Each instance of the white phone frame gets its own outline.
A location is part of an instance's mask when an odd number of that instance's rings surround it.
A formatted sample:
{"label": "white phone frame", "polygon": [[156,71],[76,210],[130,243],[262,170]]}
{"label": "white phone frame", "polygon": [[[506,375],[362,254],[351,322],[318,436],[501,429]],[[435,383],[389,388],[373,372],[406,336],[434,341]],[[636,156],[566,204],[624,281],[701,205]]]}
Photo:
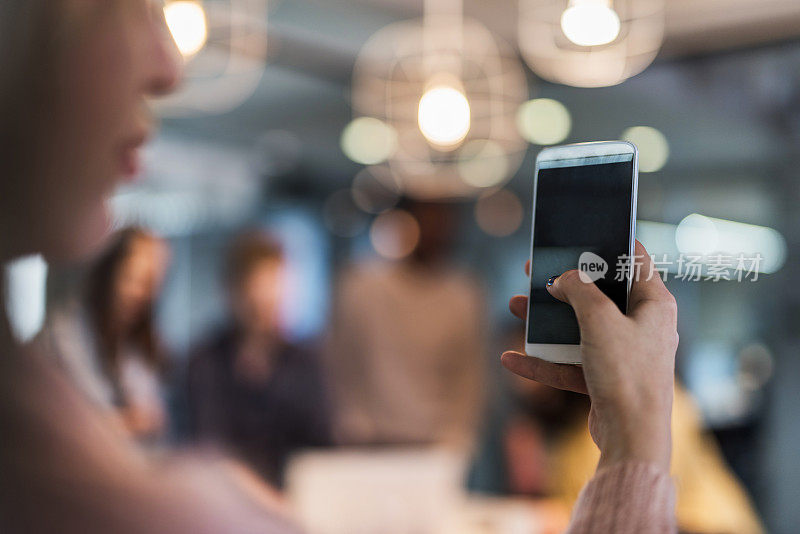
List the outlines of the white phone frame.
{"label": "white phone frame", "polygon": [[[624,155],[633,154],[633,173],[631,197],[631,212],[629,234],[629,257],[633,258],[635,249],[635,242],[638,187],[638,149],[634,144],[623,141],[603,141],[599,142],[583,143],[545,148],[537,155],[533,184],[533,212],[531,226],[531,245],[529,258],[533,266],[533,248],[536,213],[536,200],[539,170],[543,162],[589,158],[604,156]],[[525,350],[527,355],[555,363],[581,365],[581,352],[579,344],[542,344],[528,343],[529,335],[530,321],[526,320],[525,339]],[[629,299],[633,278],[634,262],[630,262],[628,277],[627,299]],[[629,304],[626,299],[626,309]],[[529,277],[530,288],[532,283]]]}

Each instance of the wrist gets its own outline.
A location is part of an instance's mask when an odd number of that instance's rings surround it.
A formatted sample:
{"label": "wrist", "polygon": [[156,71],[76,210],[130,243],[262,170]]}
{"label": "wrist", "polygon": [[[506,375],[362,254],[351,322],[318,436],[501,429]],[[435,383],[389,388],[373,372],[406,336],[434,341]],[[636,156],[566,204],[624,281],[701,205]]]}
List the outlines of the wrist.
{"label": "wrist", "polygon": [[598,465],[598,469],[622,462],[636,462],[653,464],[669,472],[671,452],[671,409],[654,409],[637,410],[638,415],[633,414],[629,411],[623,411],[627,416],[622,415],[616,418],[618,424],[608,433],[601,449],[601,457]]}
{"label": "wrist", "polygon": [[664,438],[648,440],[639,439],[621,443],[606,447],[601,452],[601,456],[597,466],[598,470],[620,463],[647,463],[658,467],[668,472],[670,468],[671,444],[668,436]]}

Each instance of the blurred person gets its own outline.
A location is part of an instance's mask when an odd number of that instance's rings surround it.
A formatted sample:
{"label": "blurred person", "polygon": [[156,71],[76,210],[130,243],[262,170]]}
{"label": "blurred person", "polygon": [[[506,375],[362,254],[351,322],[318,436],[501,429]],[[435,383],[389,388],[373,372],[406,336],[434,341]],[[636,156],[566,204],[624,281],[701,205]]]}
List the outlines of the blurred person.
{"label": "blurred person", "polygon": [[[109,223],[105,200],[121,177],[137,174],[137,150],[150,131],[144,98],[169,92],[179,83],[179,59],[164,22],[160,4],[146,0],[6,0],[0,4],[0,150],[6,176],[0,182],[0,259],[7,261],[30,253],[42,253],[51,263],[83,256],[103,242]],[[150,462],[114,424],[99,414],[40,351],[14,341],[4,313],[0,319],[0,470],[0,527],[4,532],[139,533],[296,532],[296,528],[273,509],[261,487],[250,478],[214,463],[180,465]],[[583,368],[561,367],[509,351],[502,361],[513,372],[555,386],[589,393],[593,402],[589,428],[602,453],[597,473],[581,494],[569,531],[574,534],[592,532],[667,532],[672,530],[672,488],[668,473],[670,442],[669,427],[675,347],[675,302],[658,279],[634,282],[628,318],[592,284],[582,284],[573,270],[559,277],[549,290],[555,297],[570,303],[577,312],[583,340]],[[512,309],[523,318],[525,297],[512,300]]]}
{"label": "blurred person", "polygon": [[349,268],[342,275],[335,300],[330,341],[330,367],[338,412],[337,426],[338,440],[347,445],[418,445],[445,444],[464,450],[471,449],[483,408],[486,302],[477,280],[452,266],[448,259],[457,222],[454,205],[442,203],[408,202],[407,207],[419,225],[419,240],[411,255],[397,262],[374,261]]}
{"label": "blurred person", "polygon": [[[538,383],[518,378],[511,383],[515,398],[516,413],[506,425],[503,442],[507,469],[508,490],[512,493],[557,499],[567,510],[572,508],[582,488],[591,477],[599,458],[599,452],[591,437],[586,422],[590,407],[588,399],[582,395],[549,387]],[[683,388],[676,384],[672,423],[673,443],[671,472],[677,487],[677,523],[682,532],[701,534],[761,534],[763,528],[745,491],[727,466],[713,438],[703,431],[699,414],[691,398]]]}
{"label": "blurred person", "polygon": [[[23,255],[41,253],[52,265],[88,256],[105,241],[110,223],[106,200],[122,177],[134,178],[139,166],[138,149],[153,129],[144,98],[170,92],[180,80],[180,58],[163,20],[162,3],[143,0],[6,0],[0,3],[0,158],[5,166],[0,186],[0,258],[4,263]],[[111,418],[103,417],[55,365],[54,358],[33,346],[21,346],[13,337],[4,312],[0,316],[0,528],[3,533],[218,533],[295,532],[296,528],[274,509],[268,493],[229,462],[163,462],[149,458]]]}
{"label": "blurred person", "polygon": [[86,280],[84,294],[78,301],[71,301],[51,312],[40,340],[82,392],[100,409],[119,416],[132,435],[142,441],[154,442],[163,435],[168,421],[162,378],[168,364],[155,328],[154,307],[168,267],[169,249],[165,241],[144,229],[130,228],[121,231],[107,249],[93,264]]}
{"label": "blurred person", "polygon": [[258,230],[238,236],[229,250],[226,278],[232,321],[193,351],[189,367],[189,395],[193,430],[197,440],[224,446],[255,468],[270,483],[281,487],[285,465],[291,454],[305,448],[324,446],[330,443],[329,408],[319,360],[313,353],[287,341],[281,329],[280,310],[284,297],[284,273],[287,266],[281,247],[273,238]]}

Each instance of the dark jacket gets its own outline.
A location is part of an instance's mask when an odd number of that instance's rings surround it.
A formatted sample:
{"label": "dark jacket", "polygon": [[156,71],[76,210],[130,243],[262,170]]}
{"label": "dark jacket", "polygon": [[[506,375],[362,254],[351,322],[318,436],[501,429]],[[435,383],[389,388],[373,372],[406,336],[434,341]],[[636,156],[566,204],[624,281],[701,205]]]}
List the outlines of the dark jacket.
{"label": "dark jacket", "polygon": [[271,374],[265,382],[258,384],[249,383],[235,375],[234,366],[237,349],[237,337],[232,329],[226,329],[192,352],[188,377],[191,424],[194,437],[199,441],[223,446],[259,472],[265,479],[278,487],[282,486],[284,469],[291,454],[306,448],[330,445],[330,412],[319,358],[311,352],[294,345],[284,344],[274,353]]}

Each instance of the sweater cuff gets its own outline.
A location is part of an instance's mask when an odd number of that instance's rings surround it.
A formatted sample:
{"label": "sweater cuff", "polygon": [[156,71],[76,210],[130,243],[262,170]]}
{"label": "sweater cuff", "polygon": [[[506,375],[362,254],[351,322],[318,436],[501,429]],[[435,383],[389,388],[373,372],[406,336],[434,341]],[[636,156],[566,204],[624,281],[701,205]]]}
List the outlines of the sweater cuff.
{"label": "sweater cuff", "polygon": [[645,463],[623,462],[601,470],[593,478],[582,491],[575,507],[568,534],[610,533],[621,534],[670,534],[676,532],[675,513],[675,488],[668,472],[654,465]]}

